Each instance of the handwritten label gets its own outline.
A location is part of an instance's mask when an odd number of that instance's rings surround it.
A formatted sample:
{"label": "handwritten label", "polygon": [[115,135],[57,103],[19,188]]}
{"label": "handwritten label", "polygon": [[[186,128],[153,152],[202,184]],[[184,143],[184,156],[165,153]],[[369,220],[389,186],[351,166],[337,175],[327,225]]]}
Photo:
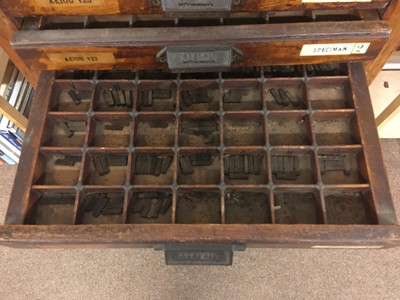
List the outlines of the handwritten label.
{"label": "handwritten label", "polygon": [[339,55],[362,54],[366,53],[371,43],[341,43],[339,44],[309,44],[303,45],[300,56],[320,56]]}
{"label": "handwritten label", "polygon": [[81,52],[77,53],[54,53],[46,54],[49,58],[54,64],[67,66],[80,65],[89,65],[114,63],[116,62],[113,53],[84,53]]}
{"label": "handwritten label", "polygon": [[37,5],[41,6],[42,7],[83,7],[100,6],[105,5],[105,0],[36,0]]}

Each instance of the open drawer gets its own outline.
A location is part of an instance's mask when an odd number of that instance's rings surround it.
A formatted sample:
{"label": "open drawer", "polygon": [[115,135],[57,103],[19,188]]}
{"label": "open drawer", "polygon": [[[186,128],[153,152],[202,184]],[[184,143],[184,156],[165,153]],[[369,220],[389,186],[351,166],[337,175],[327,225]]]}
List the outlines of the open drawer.
{"label": "open drawer", "polygon": [[262,12],[274,10],[297,10],[359,8],[360,9],[385,8],[390,0],[377,0],[361,1],[357,0],[349,1],[284,0],[205,0],[201,1],[195,0],[184,1],[180,0],[103,0],[26,0],[22,1],[8,0],[3,0],[0,4],[0,8],[9,15],[21,17],[22,16],[53,15],[101,15],[124,14],[165,14],[175,16],[186,16],[190,15],[201,16],[207,16],[226,15],[230,13],[249,12]]}
{"label": "open drawer", "polygon": [[341,64],[279,66],[231,69],[225,72],[191,73],[176,74],[164,71],[43,72],[32,108],[29,125],[4,226],[0,226],[0,244],[17,247],[154,247],[165,250],[168,263],[231,264],[232,251],[252,247],[286,247],[319,248],[325,247],[378,248],[398,246],[400,242],[400,228],[397,223],[384,167],[363,67],[360,63]]}

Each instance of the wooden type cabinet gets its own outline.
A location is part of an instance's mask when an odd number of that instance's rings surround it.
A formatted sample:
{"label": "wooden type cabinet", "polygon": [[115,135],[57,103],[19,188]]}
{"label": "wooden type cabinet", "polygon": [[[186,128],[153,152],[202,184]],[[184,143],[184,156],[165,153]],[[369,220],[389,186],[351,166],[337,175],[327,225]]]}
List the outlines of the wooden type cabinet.
{"label": "wooden type cabinet", "polygon": [[[232,251],[248,247],[357,248],[386,248],[400,245],[400,233],[391,198],[369,96],[367,80],[363,63],[377,57],[390,39],[391,27],[380,16],[388,1],[321,3],[301,1],[188,1],[190,8],[182,12],[180,1],[52,1],[35,0],[19,6],[10,1],[1,1],[3,11],[22,19],[20,28],[14,34],[11,43],[16,52],[31,69],[41,73],[5,225],[0,227],[0,243],[17,247],[83,246],[96,247],[152,247],[165,251],[168,264],[232,264]],[[210,3],[217,6],[211,12],[197,6]]]}

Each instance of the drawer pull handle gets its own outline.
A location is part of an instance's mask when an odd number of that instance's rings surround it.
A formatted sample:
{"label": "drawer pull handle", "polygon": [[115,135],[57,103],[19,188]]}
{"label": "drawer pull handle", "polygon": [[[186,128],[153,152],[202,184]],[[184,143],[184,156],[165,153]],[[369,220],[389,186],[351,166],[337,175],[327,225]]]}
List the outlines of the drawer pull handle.
{"label": "drawer pull handle", "polygon": [[166,265],[232,265],[233,261],[233,251],[245,251],[247,245],[241,244],[206,244],[168,243],[166,244],[160,244],[154,245],[154,250],[163,250],[165,254]]}
{"label": "drawer pull handle", "polygon": [[151,0],[152,7],[161,7],[166,15],[178,17],[181,16],[188,16],[192,14],[195,16],[205,16],[203,15],[211,16],[224,16],[228,15],[232,8],[232,7],[242,5],[244,0]]}
{"label": "drawer pull handle", "polygon": [[185,71],[208,69],[213,68],[229,68],[232,62],[239,60],[243,57],[242,52],[237,48],[230,46],[173,46],[169,47],[166,47],[157,54],[157,60],[162,63],[167,63],[169,68],[172,70]]}

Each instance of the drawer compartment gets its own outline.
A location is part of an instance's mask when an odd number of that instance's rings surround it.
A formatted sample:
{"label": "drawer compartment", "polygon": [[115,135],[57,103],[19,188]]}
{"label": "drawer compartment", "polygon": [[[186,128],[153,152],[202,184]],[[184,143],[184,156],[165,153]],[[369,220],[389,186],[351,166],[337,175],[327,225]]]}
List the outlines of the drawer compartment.
{"label": "drawer compartment", "polygon": [[5,0],[0,5],[1,9],[10,14],[15,16],[56,15],[101,15],[124,14],[165,14],[173,16],[198,16],[200,15],[205,16],[226,15],[230,13],[257,12],[262,12],[272,10],[298,10],[321,9],[365,8],[384,8],[389,1],[387,0],[372,0],[368,2],[353,1],[343,2],[324,2],[318,3],[310,1],[309,2],[298,0],[291,1],[245,0],[234,1],[230,0],[212,0],[208,1],[203,4],[193,0],[184,2],[177,0],[137,0],[133,1],[125,0],[101,0],[79,1],[55,1],[35,0],[19,1]]}
{"label": "drawer compartment", "polygon": [[[175,244],[190,244],[210,246],[217,244],[264,247],[337,247],[376,248],[397,246],[400,242],[400,229],[397,223],[385,173],[363,69],[360,63],[297,66],[292,77],[266,77],[272,66],[219,73],[189,73],[138,72],[130,79],[124,78],[124,72],[95,72],[92,79],[85,76],[79,79],[76,71],[55,73],[44,72],[36,95],[29,128],[6,219],[6,225],[0,227],[0,243],[15,246],[112,245],[118,247],[154,246],[163,250]],[[67,97],[69,87],[75,87],[74,92],[84,95],[88,104],[77,103]],[[340,74],[327,76],[308,72],[320,68],[341,69]],[[105,93],[110,93],[115,102],[104,101]],[[123,101],[129,93],[131,105]],[[240,77],[244,73],[253,75]]]}

